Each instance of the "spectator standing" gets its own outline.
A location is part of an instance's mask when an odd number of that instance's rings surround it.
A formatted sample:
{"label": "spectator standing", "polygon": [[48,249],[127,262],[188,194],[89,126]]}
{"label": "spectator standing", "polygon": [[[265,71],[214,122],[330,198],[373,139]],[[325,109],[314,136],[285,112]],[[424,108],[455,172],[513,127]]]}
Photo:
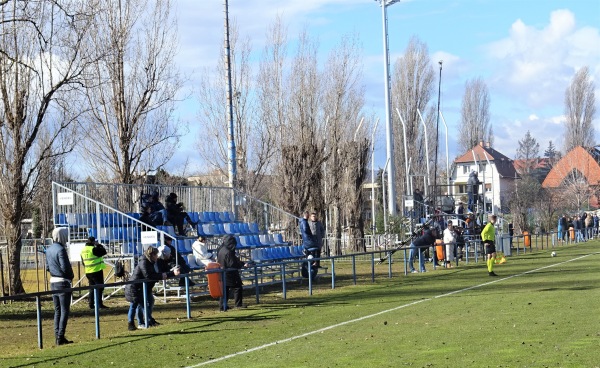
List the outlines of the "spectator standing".
{"label": "spectator standing", "polygon": [[478,173],[474,169],[470,174],[467,183],[468,205],[468,211],[472,213],[476,208],[479,197],[479,186],[481,183],[478,178]]}
{"label": "spectator standing", "polygon": [[600,220],[597,212],[596,212],[593,217],[593,225],[594,233],[597,237],[598,236],[600,232],[600,227],[599,229],[600,224]]}
{"label": "spectator standing", "polygon": [[[325,231],[324,227],[320,221],[319,221],[316,213],[312,212],[310,216],[309,227],[313,237],[315,245],[317,249],[314,253],[314,257],[319,258],[321,257],[321,252],[323,245],[323,240],[325,236]],[[320,267],[320,260],[316,260],[316,267]]]}
{"label": "spectator standing", "polygon": [[308,221],[310,215],[308,211],[304,211],[303,216],[299,221],[299,228],[301,235],[303,247],[305,253],[310,249],[315,248],[316,246],[314,238],[309,226]]}
{"label": "spectator standing", "polygon": [[[85,270],[86,277],[88,280],[90,286],[99,285],[104,284],[103,271],[106,267],[103,257],[108,253],[102,244],[98,243],[94,237],[89,237],[81,252],[81,257]],[[89,308],[94,310],[95,304],[95,294],[97,295],[97,299],[100,303],[99,308],[108,308],[102,301],[103,292],[104,288],[97,288],[95,289],[90,289],[88,300]]]}
{"label": "spectator standing", "polygon": [[584,221],[585,227],[585,236],[587,240],[589,240],[593,239],[593,223],[594,221],[592,216],[591,213],[587,213]]}
{"label": "spectator standing", "polygon": [[558,240],[563,242],[566,240],[567,222],[565,215],[561,215],[558,220],[557,233]]}
{"label": "spectator standing", "polygon": [[[68,228],[55,228],[52,233],[53,244],[46,249],[46,266],[47,270],[50,274],[50,285],[52,291],[58,291],[66,289],[70,289],[74,274],[65,248],[68,240]],[[52,298],[55,310],[54,317],[54,325],[56,345],[63,345],[72,343],[73,341],[68,340],[65,335],[67,324],[69,318],[72,293],[70,290],[65,292],[53,293]]]}
{"label": "spectator standing", "polygon": [[579,216],[575,216],[573,222],[573,226],[575,233],[575,242],[579,242],[584,241],[583,235],[582,232],[582,222]]}
{"label": "spectator standing", "polygon": [[[156,247],[150,246],[145,251],[131,275],[129,281],[143,280],[146,279],[151,281],[140,283],[128,284],[125,288],[125,299],[130,302],[130,306],[128,314],[128,330],[144,329],[158,324],[152,316],[154,301],[152,290],[157,281],[166,279],[180,274],[179,268],[168,272],[156,272],[155,265],[158,259],[158,255],[159,251]],[[144,322],[144,288],[146,292],[147,302],[146,306],[147,310],[148,321]],[[137,329],[134,323],[134,319],[137,315],[138,326]]]}
{"label": "spectator standing", "polygon": [[222,245],[217,249],[217,261],[221,266],[223,268],[228,270],[224,272],[226,287],[225,295],[219,299],[219,303],[220,311],[226,311],[231,308],[226,306],[226,302],[232,294],[233,296],[235,308],[244,308],[243,301],[243,285],[239,270],[247,265],[239,259],[235,252],[237,243],[236,238],[230,235],[226,235],[223,239]]}
{"label": "spectator standing", "polygon": [[456,233],[452,221],[448,220],[448,224],[446,229],[444,229],[443,236],[443,241],[445,245],[446,253],[446,257],[445,264],[446,268],[452,268],[452,262],[455,258],[454,251],[456,244]]}
{"label": "spectator standing", "polygon": [[421,220],[424,216],[423,206],[424,204],[424,198],[419,188],[416,188],[413,193],[413,206],[415,211],[415,215],[417,218],[419,223],[421,223]]}
{"label": "spectator standing", "polygon": [[[456,210],[457,216],[457,218],[461,221],[465,221],[464,210],[463,202],[462,201],[458,201],[458,205]],[[456,225],[460,226],[461,224],[460,222]]]}
{"label": "spectator standing", "polygon": [[430,228],[432,229],[425,230],[423,234],[419,237],[412,241],[410,245],[409,262],[409,268],[411,273],[417,273],[414,267],[414,261],[415,257],[419,256],[419,268],[420,272],[426,272],[425,267],[425,258],[423,252],[430,246],[434,245],[436,239],[439,235],[436,228]]}
{"label": "spectator standing", "polygon": [[490,215],[488,218],[488,222],[485,226],[481,233],[481,237],[484,244],[485,252],[486,256],[486,260],[489,276],[498,276],[493,272],[493,268],[495,261],[496,256],[495,239],[495,224],[497,220],[497,215]]}

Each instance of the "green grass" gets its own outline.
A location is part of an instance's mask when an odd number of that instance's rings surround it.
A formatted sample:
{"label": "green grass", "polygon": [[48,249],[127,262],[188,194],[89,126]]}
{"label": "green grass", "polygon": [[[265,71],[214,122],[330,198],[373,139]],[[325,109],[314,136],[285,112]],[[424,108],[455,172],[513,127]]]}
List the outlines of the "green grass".
{"label": "green grass", "polygon": [[370,262],[359,263],[357,270],[362,273],[355,287],[349,275],[350,263],[336,263],[336,271],[344,275],[331,291],[329,278],[319,281],[313,296],[307,296],[306,283],[301,287],[294,283],[286,301],[276,289],[261,297],[261,303],[255,306],[252,291],[245,293],[245,301],[252,305],[247,309],[218,314],[216,302],[204,297],[192,304],[192,320],[185,319],[185,306],[179,302],[157,303],[155,318],[163,323],[160,327],[132,332],[126,330],[126,304],[121,300],[110,300],[111,309],[103,313],[101,327],[102,339],[95,340],[92,312],[76,305],[66,335],[77,343],[59,347],[52,346],[52,308],[49,302],[44,304],[44,327],[45,349],[37,350],[35,311],[31,302],[0,306],[0,367],[98,367],[180,367],[191,366],[268,344],[277,343],[267,347],[212,363],[211,367],[249,366],[254,367],[592,367],[599,367],[600,329],[600,280],[600,241],[556,248],[559,257],[552,258],[546,250],[510,257],[507,263],[496,267],[499,278],[489,278],[483,262],[405,276],[401,274],[401,262],[394,263],[394,278],[387,278],[387,265],[376,266],[377,278],[374,284],[370,280]]}

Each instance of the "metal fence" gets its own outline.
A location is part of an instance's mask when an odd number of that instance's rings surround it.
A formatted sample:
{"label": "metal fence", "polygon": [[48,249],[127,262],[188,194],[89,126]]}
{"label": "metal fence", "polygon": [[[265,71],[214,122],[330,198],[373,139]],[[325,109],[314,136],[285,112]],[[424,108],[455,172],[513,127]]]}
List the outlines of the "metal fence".
{"label": "metal fence", "polygon": [[[64,183],[54,183],[53,188],[65,188],[124,213],[139,213],[142,194],[151,194],[157,192],[161,200],[170,193],[175,193],[187,212],[233,212],[235,222],[257,223],[261,232],[282,234],[286,240],[294,242],[298,240],[297,225],[299,218],[270,204],[228,187],[173,186],[167,185],[97,183],[85,182],[66,182]],[[88,213],[92,211],[89,203],[82,202],[71,209],[77,213]],[[57,192],[53,189],[53,198],[54,218],[57,214],[58,202]]]}

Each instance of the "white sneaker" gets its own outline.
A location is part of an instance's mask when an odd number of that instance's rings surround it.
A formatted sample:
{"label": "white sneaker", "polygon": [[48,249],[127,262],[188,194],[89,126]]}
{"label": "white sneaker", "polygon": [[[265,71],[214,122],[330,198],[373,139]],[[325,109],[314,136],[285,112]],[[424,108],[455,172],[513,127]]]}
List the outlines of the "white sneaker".
{"label": "white sneaker", "polygon": [[146,329],[149,328],[145,325],[138,325],[137,328],[140,329]]}
{"label": "white sneaker", "polygon": [[411,270],[413,271],[409,271],[412,273],[420,273],[416,270]]}

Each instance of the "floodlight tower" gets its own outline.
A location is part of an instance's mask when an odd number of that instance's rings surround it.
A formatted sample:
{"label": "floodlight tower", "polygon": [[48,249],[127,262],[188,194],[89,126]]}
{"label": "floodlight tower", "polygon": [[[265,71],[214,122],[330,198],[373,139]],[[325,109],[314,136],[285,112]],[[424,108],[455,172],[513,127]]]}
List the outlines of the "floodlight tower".
{"label": "floodlight tower", "polygon": [[390,64],[389,59],[388,34],[388,28],[387,7],[401,1],[399,0],[374,0],[380,3],[382,10],[383,38],[384,48],[384,67],[385,89],[385,104],[386,126],[386,149],[388,165],[387,175],[388,177],[388,210],[390,215],[395,216],[397,212],[396,207],[395,176],[395,166],[393,140],[393,134],[391,110],[390,76],[389,69]]}
{"label": "floodlight tower", "polygon": [[236,183],[236,152],[233,117],[233,104],[232,75],[230,43],[229,10],[228,12],[228,0],[224,0],[224,28],[225,38],[224,42],[225,54],[225,60],[227,75],[227,108],[228,130],[228,165],[229,187],[234,188]]}

